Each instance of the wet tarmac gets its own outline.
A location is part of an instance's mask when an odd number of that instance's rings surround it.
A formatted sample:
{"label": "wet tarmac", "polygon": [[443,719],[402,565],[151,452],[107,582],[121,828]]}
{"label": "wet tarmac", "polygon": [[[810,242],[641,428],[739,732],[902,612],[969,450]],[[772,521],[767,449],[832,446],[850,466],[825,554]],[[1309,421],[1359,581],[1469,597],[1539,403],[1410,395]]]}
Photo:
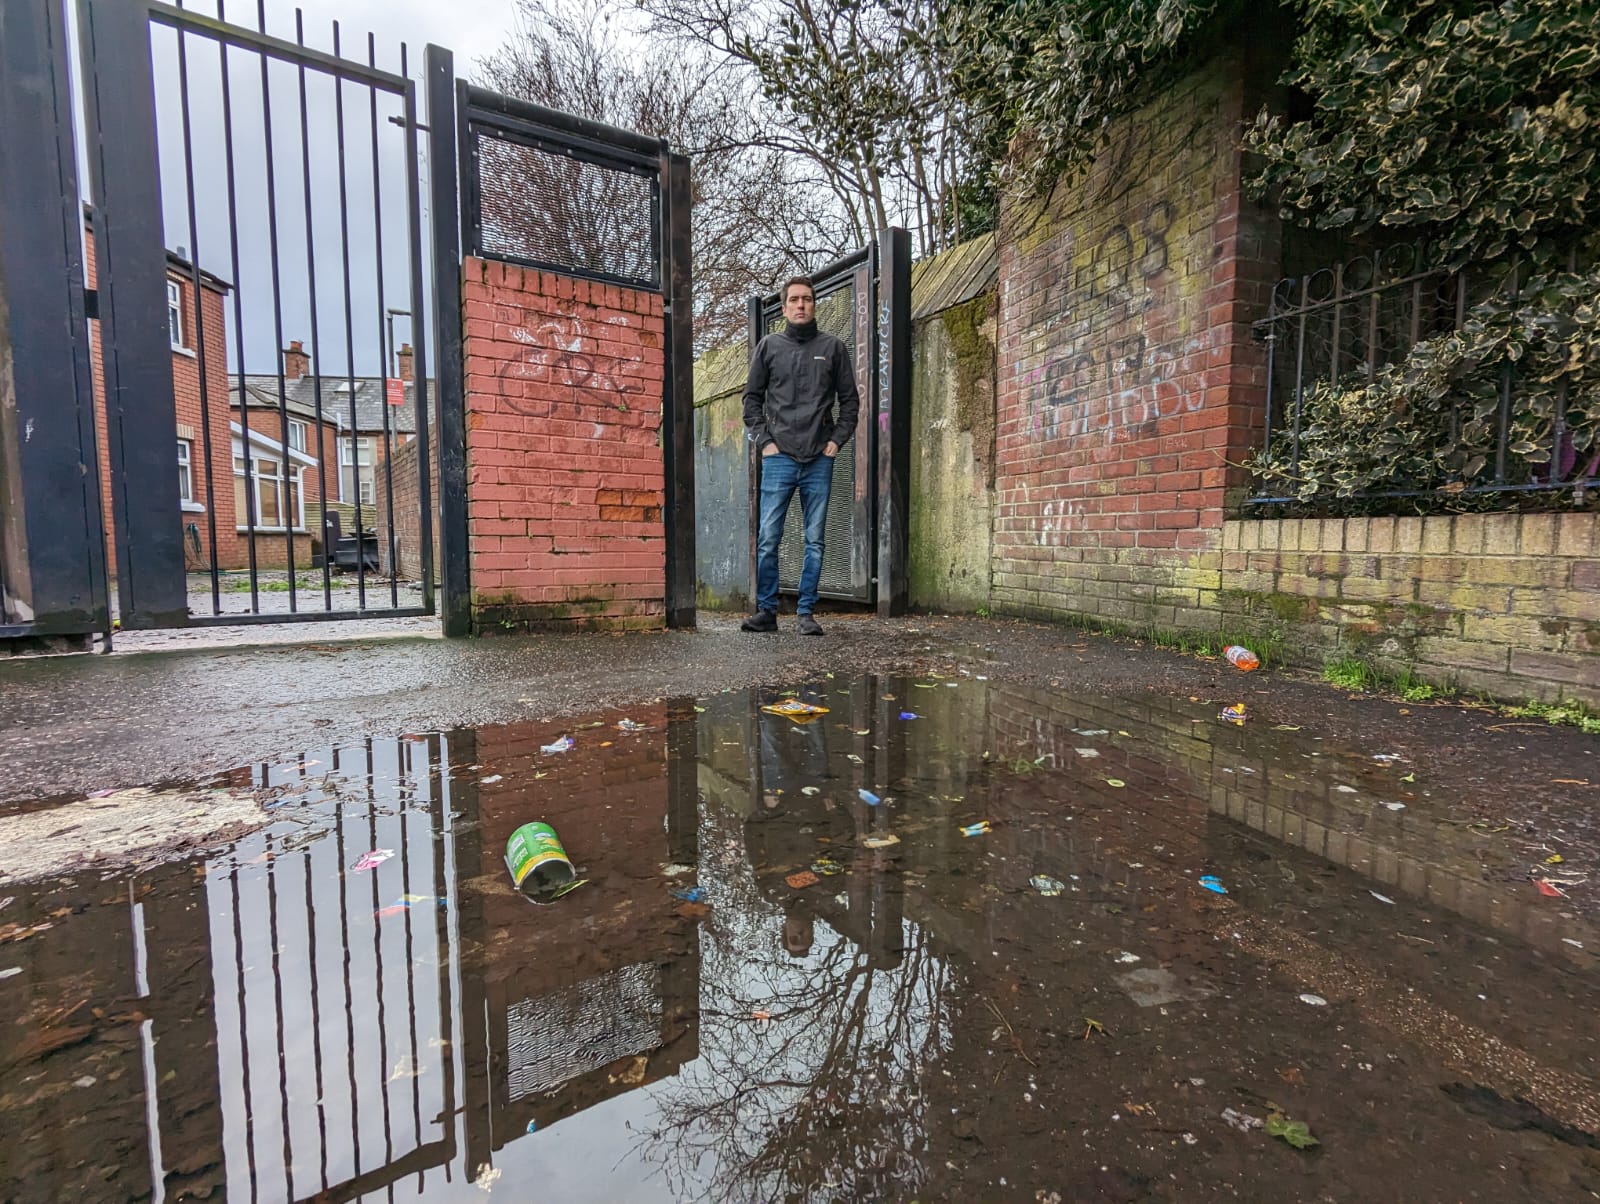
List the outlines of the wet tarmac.
{"label": "wet tarmac", "polygon": [[[220,775],[202,785],[266,792],[274,822],[230,845],[140,872],[90,872],[1,889],[0,1200],[110,1200],[820,1200],[1582,1200],[1600,1193],[1593,837],[1576,827],[1557,843],[1468,815],[1407,755],[1340,744],[1301,725],[1221,719],[1215,703],[1149,694],[1096,696],[995,680],[974,669],[941,676],[825,676],[568,718],[362,740]],[[586,884],[547,907],[516,894],[500,857],[512,830],[535,819],[555,825]],[[829,709],[806,723],[760,709],[791,694]],[[570,752],[540,751],[566,733]]]}

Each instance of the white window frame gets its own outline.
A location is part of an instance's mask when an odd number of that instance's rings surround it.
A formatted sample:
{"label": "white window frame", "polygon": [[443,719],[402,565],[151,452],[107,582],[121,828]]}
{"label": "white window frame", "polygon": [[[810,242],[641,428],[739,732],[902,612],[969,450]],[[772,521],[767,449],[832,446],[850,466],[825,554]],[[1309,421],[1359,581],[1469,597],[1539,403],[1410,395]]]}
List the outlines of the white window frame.
{"label": "white window frame", "polygon": [[182,288],[179,282],[168,278],[166,282],[167,290],[167,308],[169,343],[173,350],[182,351],[189,350],[184,342],[184,330],[182,296]]}
{"label": "white window frame", "polygon": [[179,472],[179,497],[182,504],[189,506],[195,503],[193,484],[193,464],[192,441],[179,438],[177,442],[177,457]]}
{"label": "white window frame", "polygon": [[[346,489],[346,468],[352,468],[351,478],[356,484],[356,491],[363,507],[374,505],[375,480],[363,480],[360,468],[371,468],[375,470],[377,440],[372,437],[356,436],[353,440],[349,434],[342,431],[336,436],[339,447],[339,502],[344,503],[352,501]],[[365,459],[361,458],[360,453],[365,453]]]}
{"label": "white window frame", "polygon": [[289,432],[289,447],[294,451],[307,452],[307,434],[308,424],[302,421],[290,419],[288,424]]}
{"label": "white window frame", "polygon": [[[306,484],[305,470],[316,462],[308,454],[292,448],[286,451],[278,442],[253,429],[248,435],[251,446],[250,476],[256,490],[256,514],[261,514],[261,491],[264,481],[275,481],[280,519],[288,509],[287,473],[293,472],[295,485],[295,513],[289,516],[294,524],[290,530],[305,534]],[[233,436],[232,460],[234,480],[242,483],[245,477],[243,431],[238,423],[230,423]],[[236,530],[240,533],[250,532],[249,511],[236,514]],[[268,525],[258,522],[253,529],[256,533],[284,533],[283,525]],[[264,461],[271,462],[276,467],[273,475],[263,477],[258,466]]]}

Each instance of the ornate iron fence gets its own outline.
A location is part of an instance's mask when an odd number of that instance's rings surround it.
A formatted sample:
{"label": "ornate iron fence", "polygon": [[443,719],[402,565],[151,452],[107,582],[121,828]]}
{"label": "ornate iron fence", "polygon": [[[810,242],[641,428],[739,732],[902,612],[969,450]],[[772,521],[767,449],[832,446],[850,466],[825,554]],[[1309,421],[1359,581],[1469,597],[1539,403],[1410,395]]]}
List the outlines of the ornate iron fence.
{"label": "ornate iron fence", "polygon": [[1570,493],[1574,504],[1583,505],[1600,469],[1600,440],[1582,412],[1568,410],[1569,381],[1560,372],[1531,366],[1513,354],[1474,359],[1486,321],[1518,320],[1538,281],[1513,264],[1499,272],[1455,270],[1429,264],[1417,245],[1403,244],[1276,283],[1267,317],[1253,324],[1267,351],[1265,426],[1261,448],[1251,463],[1257,490],[1246,506],[1299,505],[1317,509],[1390,500],[1460,507],[1463,495],[1478,497],[1478,506],[1515,505],[1520,495]]}

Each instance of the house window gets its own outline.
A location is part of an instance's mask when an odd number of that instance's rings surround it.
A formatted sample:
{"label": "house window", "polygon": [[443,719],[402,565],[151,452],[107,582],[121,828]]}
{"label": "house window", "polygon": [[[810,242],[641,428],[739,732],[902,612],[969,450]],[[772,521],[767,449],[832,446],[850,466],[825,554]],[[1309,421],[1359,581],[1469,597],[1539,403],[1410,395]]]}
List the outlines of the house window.
{"label": "house window", "polygon": [[307,436],[307,427],[304,422],[289,420],[289,445],[292,450],[306,452]]}
{"label": "house window", "polygon": [[190,441],[179,439],[177,443],[177,449],[180,501],[186,503],[194,502],[192,470],[192,445]]}
{"label": "house window", "polygon": [[372,506],[374,498],[374,468],[375,440],[369,436],[357,439],[344,438],[340,440],[340,501],[352,501],[358,497],[363,506]]}
{"label": "house window", "polygon": [[[285,482],[279,460],[257,457],[252,459],[250,467],[256,505],[255,526],[262,528],[283,528],[286,514],[295,528],[304,528],[302,487],[303,469],[292,470]],[[238,525],[244,528],[249,522],[244,458],[236,454],[234,458],[235,503]]]}
{"label": "house window", "polygon": [[172,348],[181,350],[185,348],[183,337],[182,304],[182,291],[179,283],[169,279],[166,284],[167,290],[167,315],[169,331],[169,343]]}

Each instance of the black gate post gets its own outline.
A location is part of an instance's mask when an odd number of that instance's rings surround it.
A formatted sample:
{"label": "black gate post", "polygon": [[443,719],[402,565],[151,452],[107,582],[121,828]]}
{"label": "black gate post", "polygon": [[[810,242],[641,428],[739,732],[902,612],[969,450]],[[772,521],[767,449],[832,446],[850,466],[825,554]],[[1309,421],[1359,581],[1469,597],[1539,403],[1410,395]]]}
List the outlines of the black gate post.
{"label": "black gate post", "polygon": [[461,258],[458,221],[457,94],[452,51],[430,44],[425,50],[435,307],[435,344],[438,359],[437,380],[441,590],[442,629],[446,638],[470,635],[471,617],[466,483]]}
{"label": "black gate post", "polygon": [[83,287],[82,227],[68,83],[68,56],[62,0],[7,0],[0,8],[0,640],[47,635],[82,637],[110,629],[101,498]]}
{"label": "black gate post", "polygon": [[690,163],[685,155],[663,154],[661,169],[661,192],[665,209],[662,282],[666,319],[663,425],[666,561],[665,617],[668,628],[693,628],[696,622],[694,451],[694,417]]}
{"label": "black gate post", "polygon": [[176,457],[176,421],[166,303],[166,263],[147,5],[117,0],[80,0],[80,34],[83,48],[90,171],[93,197],[100,341],[109,440],[120,621],[129,629],[187,625],[187,596]]}
{"label": "black gate post", "polygon": [[[749,595],[753,611],[759,597],[758,585],[759,565],[759,503],[761,458],[759,449],[748,439],[748,431],[745,443],[747,468],[749,507]],[[747,301],[747,351],[752,361],[756,348],[765,334],[765,306],[761,296],[750,296]]]}
{"label": "black gate post", "polygon": [[892,227],[880,233],[877,303],[878,333],[879,446],[878,451],[878,615],[885,618],[903,614],[907,610],[909,595],[908,554],[908,521],[910,460],[911,310],[911,251],[908,231]]}

